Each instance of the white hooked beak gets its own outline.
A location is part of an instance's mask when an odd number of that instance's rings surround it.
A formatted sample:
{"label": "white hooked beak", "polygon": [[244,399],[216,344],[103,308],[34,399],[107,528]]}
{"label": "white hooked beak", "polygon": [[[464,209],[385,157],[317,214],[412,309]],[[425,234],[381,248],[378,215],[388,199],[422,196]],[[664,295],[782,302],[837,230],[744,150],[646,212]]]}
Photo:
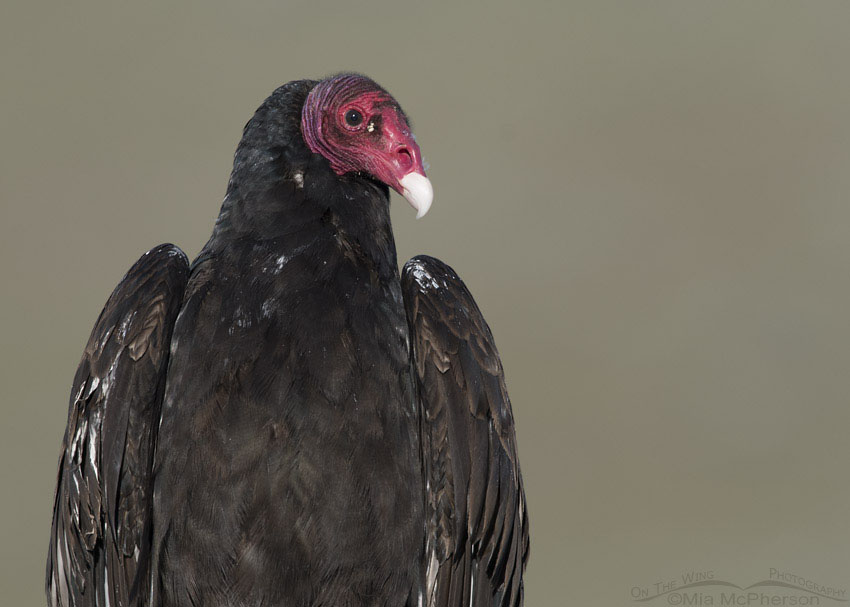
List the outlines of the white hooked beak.
{"label": "white hooked beak", "polygon": [[433,199],[433,188],[429,179],[425,176],[417,172],[410,172],[398,182],[402,189],[402,195],[417,212],[416,218],[420,219],[427,213],[431,206]]}

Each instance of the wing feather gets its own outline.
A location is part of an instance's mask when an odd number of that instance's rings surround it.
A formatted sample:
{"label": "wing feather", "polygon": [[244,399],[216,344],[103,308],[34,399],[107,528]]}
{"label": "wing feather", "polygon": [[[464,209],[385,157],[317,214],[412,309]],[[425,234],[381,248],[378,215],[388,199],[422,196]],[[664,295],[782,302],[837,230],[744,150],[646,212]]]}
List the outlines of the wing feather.
{"label": "wing feather", "polygon": [[517,453],[513,417],[500,361],[491,332],[468,290],[452,269],[434,258],[419,255],[404,266],[402,284],[412,340],[422,424],[421,432],[427,506],[427,557],[426,594],[428,607],[516,607],[523,603],[522,575],[529,553],[528,519]]}
{"label": "wing feather", "polygon": [[68,418],[60,459],[47,564],[46,591],[51,607],[90,606],[114,607],[144,604],[146,566],[150,541],[151,465],[173,325],[179,311],[188,275],[188,261],[182,251],[173,245],[161,245],[142,256],[113,291],[97,321],[86,346],[73,383]]}

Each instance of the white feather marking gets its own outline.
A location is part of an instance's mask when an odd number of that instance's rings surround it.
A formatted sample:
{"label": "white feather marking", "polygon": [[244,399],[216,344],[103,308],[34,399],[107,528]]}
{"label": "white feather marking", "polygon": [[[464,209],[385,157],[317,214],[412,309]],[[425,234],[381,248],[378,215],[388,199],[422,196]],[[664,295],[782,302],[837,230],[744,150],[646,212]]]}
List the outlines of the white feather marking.
{"label": "white feather marking", "polygon": [[70,561],[67,551],[67,543],[60,538],[57,541],[57,551],[59,562],[59,570],[56,576],[56,582],[58,586],[58,592],[61,599],[61,605],[69,605],[70,603],[67,572],[65,566],[66,559]]}
{"label": "white feather marking", "polygon": [[91,378],[89,389],[84,398],[88,400],[98,387],[100,384],[100,378],[95,376]]}
{"label": "white feather marking", "polygon": [[474,600],[475,579],[477,572],[477,562],[473,565],[470,580],[470,590],[469,607],[472,607]]}
{"label": "white feather marking", "polygon": [[80,446],[84,444],[87,424],[84,422],[77,426],[76,430],[72,439],[70,457],[75,463],[78,461],[77,457]]}
{"label": "white feather marking", "polygon": [[60,578],[64,576],[64,559],[63,552],[61,544],[61,537],[57,537],[56,548],[56,552],[58,559],[58,572]]}
{"label": "white feather marking", "polygon": [[119,338],[119,343],[123,343],[126,337],[126,335],[131,324],[137,313],[135,310],[131,314],[127,315],[122,321],[120,325],[118,334]]}
{"label": "white feather marking", "polygon": [[436,595],[437,590],[436,585],[436,579],[439,567],[436,554],[436,550],[433,547],[430,552],[430,557],[426,573],[428,600],[429,607],[433,605]]}
{"label": "white feather marking", "polygon": [[97,462],[97,432],[100,426],[100,412],[98,411],[95,415],[95,423],[89,425],[88,442],[89,440],[88,451],[89,461],[95,475],[95,479],[99,481],[99,472]]}
{"label": "white feather marking", "polygon": [[103,585],[104,587],[104,594],[106,603],[106,607],[110,607],[109,579],[108,572],[107,575],[104,575]]}
{"label": "white feather marking", "polygon": [[240,328],[249,328],[252,324],[252,320],[249,314],[245,313],[241,306],[237,306],[235,313],[236,317],[236,325]]}
{"label": "white feather marking", "polygon": [[274,307],[275,302],[275,298],[269,298],[264,301],[261,307],[261,311],[263,318],[270,318]]}
{"label": "white feather marking", "polygon": [[116,365],[114,362],[107,374],[100,382],[100,387],[102,395],[104,400],[108,397],[113,377],[116,370]]}
{"label": "white feather marking", "polygon": [[80,388],[76,396],[75,401],[81,401],[82,399],[82,395],[85,389],[86,385],[84,382],[80,387]]}
{"label": "white feather marking", "polygon": [[291,259],[309,247],[313,243],[308,243],[294,248],[286,254],[282,254],[275,258],[270,258],[263,267],[262,271],[265,273],[272,272],[276,274],[280,272]]}
{"label": "white feather marking", "polygon": [[446,285],[441,285],[436,278],[429,274],[420,264],[416,263],[412,267],[414,278],[421,288],[425,290],[432,289],[438,289],[442,286]]}

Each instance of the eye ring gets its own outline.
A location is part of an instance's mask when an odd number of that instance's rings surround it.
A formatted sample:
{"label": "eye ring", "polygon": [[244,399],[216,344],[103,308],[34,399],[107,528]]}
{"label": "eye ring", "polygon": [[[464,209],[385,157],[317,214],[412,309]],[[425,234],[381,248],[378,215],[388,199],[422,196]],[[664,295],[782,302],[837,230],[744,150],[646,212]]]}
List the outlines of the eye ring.
{"label": "eye ring", "polygon": [[363,122],[363,116],[361,112],[357,109],[351,108],[346,111],[344,115],[344,119],[347,126],[352,127],[359,127]]}

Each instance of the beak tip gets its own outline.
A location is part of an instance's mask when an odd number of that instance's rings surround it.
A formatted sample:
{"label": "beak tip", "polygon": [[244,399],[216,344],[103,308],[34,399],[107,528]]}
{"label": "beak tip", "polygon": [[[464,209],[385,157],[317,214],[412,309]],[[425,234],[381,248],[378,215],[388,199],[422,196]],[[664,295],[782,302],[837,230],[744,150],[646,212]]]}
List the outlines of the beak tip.
{"label": "beak tip", "polygon": [[429,210],[433,201],[433,188],[429,179],[420,173],[412,172],[404,176],[399,183],[402,189],[402,195],[411,205],[417,212],[416,219],[421,219]]}

